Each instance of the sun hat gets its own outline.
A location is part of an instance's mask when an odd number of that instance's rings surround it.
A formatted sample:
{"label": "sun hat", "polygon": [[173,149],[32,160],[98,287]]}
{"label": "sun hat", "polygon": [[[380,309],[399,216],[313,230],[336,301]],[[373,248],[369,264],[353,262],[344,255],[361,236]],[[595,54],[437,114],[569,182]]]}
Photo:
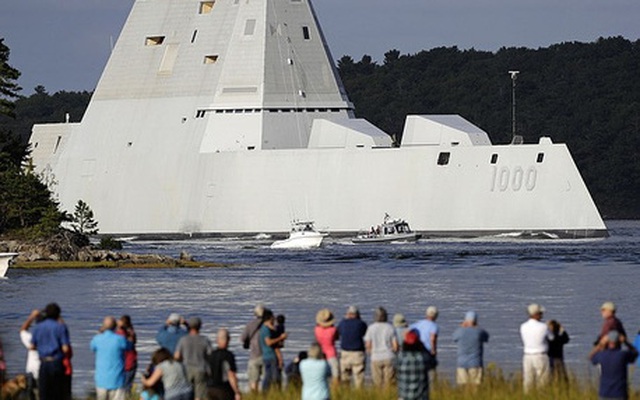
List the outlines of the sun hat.
{"label": "sun hat", "polygon": [[407,323],[404,315],[400,313],[396,313],[393,318],[393,325],[397,327],[407,327],[408,325]]}
{"label": "sun hat", "polygon": [[545,312],[545,308],[536,303],[533,303],[529,305],[527,309],[529,316],[531,316]]}
{"label": "sun hat", "polygon": [[608,302],[603,303],[600,309],[603,310],[616,311],[616,307],[614,303],[610,301],[606,301]]}
{"label": "sun hat", "polygon": [[321,326],[324,327],[328,327],[333,325],[335,321],[334,317],[330,310],[328,308],[324,308],[324,309],[319,310],[316,315],[316,323]]}

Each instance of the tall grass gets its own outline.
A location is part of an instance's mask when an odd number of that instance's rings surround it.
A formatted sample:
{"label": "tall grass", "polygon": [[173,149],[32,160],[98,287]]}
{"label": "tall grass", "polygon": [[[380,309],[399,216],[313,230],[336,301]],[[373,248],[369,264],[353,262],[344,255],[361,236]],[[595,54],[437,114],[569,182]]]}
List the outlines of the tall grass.
{"label": "tall grass", "polygon": [[[597,383],[588,379],[579,379],[574,376],[570,377],[568,383],[559,382],[550,384],[539,389],[535,389],[524,395],[523,391],[521,373],[505,375],[499,368],[492,364],[485,369],[485,379],[479,387],[459,387],[447,379],[439,378],[432,386],[430,392],[430,400],[503,400],[507,399],[528,400],[598,400]],[[378,388],[368,385],[360,389],[355,389],[344,385],[331,388],[331,400],[397,400],[397,391],[396,387]],[[300,389],[290,387],[284,390],[271,390],[266,393],[247,393],[242,396],[244,400],[300,400]],[[640,393],[631,391],[629,400],[640,400]]]}

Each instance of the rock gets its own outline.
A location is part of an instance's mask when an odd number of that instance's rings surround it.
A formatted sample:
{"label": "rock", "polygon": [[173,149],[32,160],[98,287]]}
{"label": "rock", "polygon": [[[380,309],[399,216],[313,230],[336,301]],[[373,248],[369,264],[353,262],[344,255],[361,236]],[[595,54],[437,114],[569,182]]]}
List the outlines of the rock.
{"label": "rock", "polygon": [[186,251],[182,250],[184,251],[181,251],[179,258],[182,261],[188,261],[192,262],[195,261],[193,256]]}

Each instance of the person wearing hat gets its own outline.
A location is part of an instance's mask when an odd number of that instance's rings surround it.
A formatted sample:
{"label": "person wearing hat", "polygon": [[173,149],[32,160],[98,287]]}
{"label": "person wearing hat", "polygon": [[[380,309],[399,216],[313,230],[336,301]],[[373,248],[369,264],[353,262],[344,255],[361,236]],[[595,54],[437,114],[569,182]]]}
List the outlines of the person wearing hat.
{"label": "person wearing hat", "polygon": [[178,343],[174,355],[175,360],[182,361],[186,368],[187,378],[191,385],[194,393],[195,400],[207,400],[207,376],[206,378],[207,365],[206,356],[213,350],[210,341],[205,336],[200,335],[200,331],[202,323],[199,317],[193,317],[188,320],[189,329],[189,333],[181,338]]}
{"label": "person wearing hat", "polygon": [[[628,376],[627,365],[633,363],[636,359],[638,355],[637,349],[627,341],[625,334],[624,336],[617,331],[613,330],[604,335],[601,339],[594,347],[591,351],[589,357],[593,365],[600,365],[600,374],[599,395],[600,399],[628,399]],[[627,350],[622,350],[621,345],[627,346]]]}
{"label": "person wearing hat", "polygon": [[180,315],[176,313],[171,313],[162,327],[158,331],[156,335],[156,340],[159,346],[167,349],[172,355],[175,351],[175,349],[179,340],[188,333],[186,329],[181,328],[181,325],[186,323]]}
{"label": "person wearing hat", "polygon": [[243,348],[249,350],[249,360],[247,364],[247,377],[251,391],[258,392],[260,380],[264,367],[260,342],[259,337],[259,332],[263,323],[262,319],[265,308],[262,303],[258,303],[254,308],[253,312],[254,318],[246,324],[240,338]]}
{"label": "person wearing hat", "polygon": [[548,352],[548,341],[551,336],[547,324],[541,321],[545,308],[535,303],[531,303],[527,309],[529,319],[520,326],[520,334],[524,346],[523,365],[523,387],[526,394],[534,385],[540,387],[548,383],[550,375],[550,370]]}
{"label": "person wearing hat", "polygon": [[397,363],[397,377],[398,399],[429,400],[429,380],[428,373],[430,369],[430,360],[420,339],[418,330],[408,329],[404,336],[401,350],[398,354]]}
{"label": "person wearing hat", "polygon": [[477,326],[477,313],[473,311],[469,311],[465,315],[464,319],[460,326],[453,332],[453,339],[457,344],[457,362],[456,381],[458,385],[472,384],[477,386],[481,383],[483,376],[483,345],[489,341],[489,334],[483,329]]}
{"label": "person wearing hat", "polygon": [[396,335],[396,338],[400,347],[404,339],[404,336],[408,328],[408,324],[404,315],[400,313],[396,313],[393,318],[393,324]]}
{"label": "person wearing hat", "polygon": [[365,346],[363,338],[367,329],[367,324],[361,320],[358,308],[352,305],[348,307],[345,317],[338,325],[338,333],[341,343],[340,370],[340,378],[343,383],[351,383],[352,377],[355,388],[363,387],[365,375]]}
{"label": "person wearing hat", "polygon": [[323,308],[316,313],[316,325],[314,329],[314,333],[316,340],[320,347],[330,367],[332,380],[336,384],[339,380],[340,374],[336,348],[335,343],[338,337],[337,329],[335,326],[335,319],[333,313],[327,308]]}
{"label": "person wearing hat", "polygon": [[398,350],[398,343],[393,326],[387,322],[388,319],[387,312],[383,307],[379,307],[374,310],[374,322],[368,326],[364,339],[367,351],[370,355],[372,381],[375,386],[390,386],[396,383],[395,354]]}
{"label": "person wearing hat", "polygon": [[598,343],[599,341],[611,331],[616,331],[620,334],[626,337],[626,332],[621,321],[616,317],[616,312],[617,308],[615,304],[611,301],[607,301],[602,304],[600,309],[603,323],[599,336],[594,344]]}

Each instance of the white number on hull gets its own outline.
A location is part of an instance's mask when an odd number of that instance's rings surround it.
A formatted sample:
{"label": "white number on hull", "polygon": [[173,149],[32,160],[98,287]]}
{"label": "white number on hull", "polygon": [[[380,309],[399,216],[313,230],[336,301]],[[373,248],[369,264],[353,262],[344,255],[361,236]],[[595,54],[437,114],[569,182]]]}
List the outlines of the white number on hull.
{"label": "white number on hull", "polygon": [[499,168],[495,166],[493,167],[491,191],[493,192],[497,190],[504,192],[511,188],[512,191],[516,192],[520,191],[523,187],[528,191],[532,191],[535,189],[537,180],[537,171],[534,166],[530,166],[526,171],[520,166],[512,168],[504,166]]}

